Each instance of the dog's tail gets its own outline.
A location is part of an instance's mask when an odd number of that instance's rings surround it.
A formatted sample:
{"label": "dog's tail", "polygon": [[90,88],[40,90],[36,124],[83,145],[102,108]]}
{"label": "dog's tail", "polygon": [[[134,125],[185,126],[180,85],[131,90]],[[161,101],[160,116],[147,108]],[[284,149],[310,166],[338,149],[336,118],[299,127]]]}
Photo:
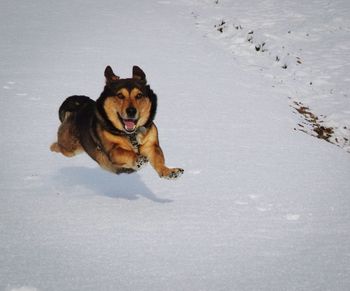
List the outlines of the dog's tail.
{"label": "dog's tail", "polygon": [[61,122],[63,122],[67,116],[67,114],[73,113],[78,111],[82,108],[88,104],[96,103],[95,102],[95,101],[86,96],[79,95],[75,95],[67,98],[66,99],[62,104],[59,109],[59,118]]}

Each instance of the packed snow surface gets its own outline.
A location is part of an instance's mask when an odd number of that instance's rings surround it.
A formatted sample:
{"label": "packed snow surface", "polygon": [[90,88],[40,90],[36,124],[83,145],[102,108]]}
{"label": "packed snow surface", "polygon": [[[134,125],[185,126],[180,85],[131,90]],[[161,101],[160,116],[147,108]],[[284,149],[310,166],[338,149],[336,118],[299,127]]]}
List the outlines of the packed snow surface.
{"label": "packed snow surface", "polygon": [[[10,291],[137,290],[348,290],[350,283],[350,156],[347,142],[349,125],[350,4],[347,0],[327,1],[224,1],[220,0],[186,1],[47,1],[3,0],[0,4],[1,58],[0,79],[1,141],[0,192],[0,290]],[[168,165],[185,168],[185,173],[177,182],[160,179],[150,165],[136,174],[116,176],[102,170],[85,154],[69,159],[49,151],[59,124],[57,110],[64,97],[81,93],[97,99],[104,85],[103,71],[108,64],[122,77],[130,77],[132,65],[138,65],[143,69],[159,101],[156,119],[160,140]],[[326,125],[334,128],[339,140],[337,146],[299,131],[302,118],[293,108],[296,101],[305,104],[319,116]]]}

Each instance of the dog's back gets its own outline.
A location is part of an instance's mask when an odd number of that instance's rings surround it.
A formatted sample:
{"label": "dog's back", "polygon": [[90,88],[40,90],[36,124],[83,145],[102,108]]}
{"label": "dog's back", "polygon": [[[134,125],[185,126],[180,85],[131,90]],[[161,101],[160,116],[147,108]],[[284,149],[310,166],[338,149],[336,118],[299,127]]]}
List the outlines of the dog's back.
{"label": "dog's back", "polygon": [[63,122],[67,116],[67,112],[68,114],[72,113],[76,113],[85,107],[85,106],[90,105],[95,103],[95,101],[86,96],[80,95],[76,95],[68,97],[66,99],[61,105],[59,109],[59,118],[61,122]]}

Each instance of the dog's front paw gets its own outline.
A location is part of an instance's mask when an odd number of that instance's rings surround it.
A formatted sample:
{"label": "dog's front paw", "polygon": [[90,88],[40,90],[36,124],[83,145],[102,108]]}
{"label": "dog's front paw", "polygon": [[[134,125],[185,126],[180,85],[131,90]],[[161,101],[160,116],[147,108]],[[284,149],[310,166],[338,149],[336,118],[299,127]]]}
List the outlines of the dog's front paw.
{"label": "dog's front paw", "polygon": [[148,160],[145,156],[141,155],[138,155],[137,160],[136,158],[136,162],[135,169],[138,170],[142,169],[146,164],[147,166]]}
{"label": "dog's front paw", "polygon": [[184,172],[184,170],[180,168],[174,168],[172,169],[167,169],[164,174],[160,177],[162,178],[170,180],[174,180],[180,177]]}

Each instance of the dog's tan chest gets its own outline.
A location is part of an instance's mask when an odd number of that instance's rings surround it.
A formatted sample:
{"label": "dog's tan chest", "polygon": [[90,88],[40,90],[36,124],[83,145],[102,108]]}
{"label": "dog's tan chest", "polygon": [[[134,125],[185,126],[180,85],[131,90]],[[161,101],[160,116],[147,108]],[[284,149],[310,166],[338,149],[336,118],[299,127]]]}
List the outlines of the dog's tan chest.
{"label": "dog's tan chest", "polygon": [[148,140],[149,138],[147,132],[146,133],[140,132],[136,134],[128,135],[116,135],[102,129],[101,134],[101,140],[102,140],[107,151],[116,146],[117,146],[125,150],[137,152],[139,151],[139,147],[144,144],[144,142]]}
{"label": "dog's tan chest", "polygon": [[104,144],[105,149],[108,151],[113,148],[117,146],[125,150],[132,151],[134,151],[134,149],[129,139],[125,136],[123,136],[115,135],[107,131],[104,131],[104,129],[101,133],[102,137],[101,140]]}

